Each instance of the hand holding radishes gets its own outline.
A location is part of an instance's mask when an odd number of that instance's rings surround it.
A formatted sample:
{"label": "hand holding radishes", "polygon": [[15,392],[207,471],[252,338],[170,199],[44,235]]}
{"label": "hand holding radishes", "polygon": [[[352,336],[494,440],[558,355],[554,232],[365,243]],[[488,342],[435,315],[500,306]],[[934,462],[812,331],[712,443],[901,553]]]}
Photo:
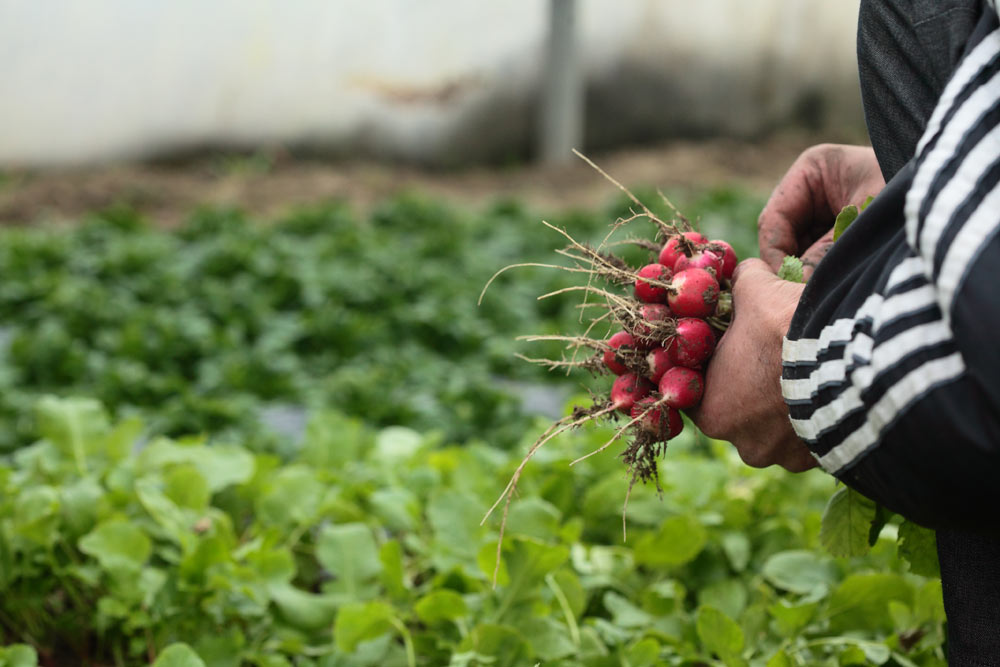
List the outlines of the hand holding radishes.
{"label": "hand holding radishes", "polygon": [[792,429],[780,387],[782,342],[803,289],[803,284],[780,280],[760,259],[748,259],[740,264],[734,277],[732,294],[734,318],[719,342],[707,367],[701,403],[688,413],[706,435],[730,441],[735,446],[744,462],[757,468],[777,464],[795,473],[817,466],[816,460]]}

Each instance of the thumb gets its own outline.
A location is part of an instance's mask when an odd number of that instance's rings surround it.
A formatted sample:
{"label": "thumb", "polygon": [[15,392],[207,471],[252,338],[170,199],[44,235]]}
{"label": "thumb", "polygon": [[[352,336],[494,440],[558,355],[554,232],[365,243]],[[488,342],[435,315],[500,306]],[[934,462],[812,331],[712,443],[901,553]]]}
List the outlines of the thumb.
{"label": "thumb", "polygon": [[734,286],[741,281],[750,281],[755,282],[759,280],[779,280],[776,274],[765,261],[757,258],[748,258],[739,263],[735,269],[731,279]]}
{"label": "thumb", "polygon": [[756,258],[750,258],[741,262],[734,271],[732,292],[734,319],[739,311],[756,313],[750,317],[777,317],[782,320],[785,331],[803,292],[805,284],[783,280],[774,273],[766,262]]}

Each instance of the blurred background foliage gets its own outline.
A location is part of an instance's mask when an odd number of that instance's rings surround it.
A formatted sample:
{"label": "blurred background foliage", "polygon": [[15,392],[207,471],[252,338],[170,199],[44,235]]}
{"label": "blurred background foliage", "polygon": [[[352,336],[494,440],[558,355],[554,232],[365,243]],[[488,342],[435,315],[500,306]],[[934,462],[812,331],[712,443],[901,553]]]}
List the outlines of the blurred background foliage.
{"label": "blurred background foliage", "polygon": [[[375,424],[441,430],[450,441],[479,437],[506,448],[524,432],[523,396],[562,386],[545,404],[558,412],[565,392],[587,379],[544,372],[515,358],[514,352],[558,356],[560,346],[520,343],[517,335],[582,331],[575,296],[536,301],[539,295],[573,284],[576,276],[552,269],[525,267],[512,270],[495,282],[478,308],[476,299],[492,274],[508,264],[552,261],[566,240],[541,224],[542,215],[510,199],[472,212],[412,192],[386,201],[362,218],[344,204],[317,205],[270,221],[255,220],[236,210],[201,210],[177,229],[160,229],[122,206],[95,214],[77,225],[10,228],[0,232],[0,318],[6,354],[0,356],[0,412],[12,426],[2,431],[0,447],[10,449],[37,435],[26,410],[40,393],[93,395],[117,415],[140,412],[159,434],[230,432],[263,444],[273,436],[260,417],[269,408],[294,416],[296,408],[332,407]],[[758,198],[736,190],[718,189],[683,198],[684,212],[710,235],[724,234],[743,255],[751,251]],[[566,211],[547,218],[581,241],[600,243],[615,218],[629,215],[632,202],[623,196],[601,211]],[[670,212],[654,190],[639,188],[637,193],[667,220]],[[653,224],[636,221],[620,233],[652,237]],[[630,258],[637,263],[646,252],[632,250]]]}

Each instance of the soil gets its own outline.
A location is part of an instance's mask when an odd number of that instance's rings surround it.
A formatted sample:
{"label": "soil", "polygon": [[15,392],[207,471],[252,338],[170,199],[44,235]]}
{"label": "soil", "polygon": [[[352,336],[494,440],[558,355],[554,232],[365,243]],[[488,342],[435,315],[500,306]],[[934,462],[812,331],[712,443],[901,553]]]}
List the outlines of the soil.
{"label": "soil", "polygon": [[[86,213],[116,204],[129,204],[159,224],[174,226],[199,205],[236,206],[265,219],[279,215],[287,209],[333,199],[345,199],[362,211],[388,196],[404,190],[415,190],[475,207],[502,197],[514,196],[539,209],[587,208],[608,203],[610,188],[592,168],[576,158],[564,165],[551,166],[471,167],[463,170],[435,171],[411,166],[295,157],[278,149],[249,155],[207,154],[168,163],[141,163],[82,168],[0,170],[0,223],[15,224],[76,219]],[[785,135],[754,142],[730,140],[682,141],[654,147],[589,155],[597,164],[625,185],[655,185],[665,189],[733,185],[768,193],[797,155],[817,139],[803,135]]]}

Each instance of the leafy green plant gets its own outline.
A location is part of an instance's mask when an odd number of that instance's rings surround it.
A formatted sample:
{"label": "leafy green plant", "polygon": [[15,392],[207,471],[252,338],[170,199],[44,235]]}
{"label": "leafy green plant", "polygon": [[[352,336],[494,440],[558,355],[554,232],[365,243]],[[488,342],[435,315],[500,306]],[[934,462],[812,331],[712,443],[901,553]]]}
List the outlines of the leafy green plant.
{"label": "leafy green plant", "polygon": [[[556,302],[536,312],[513,301],[523,290],[514,286],[512,299],[495,299],[477,310],[475,299],[497,261],[551,247],[559,241],[516,204],[498,204],[477,217],[413,195],[385,203],[367,220],[358,219],[341,205],[325,205],[270,224],[257,223],[233,211],[203,211],[178,230],[155,230],[127,210],[110,210],[71,228],[10,228],[0,231],[0,319],[4,324],[0,365],[0,416],[9,428],[2,429],[0,449],[10,449],[37,436],[29,409],[36,397],[49,391],[94,395],[116,414],[141,413],[159,434],[234,431],[263,438],[259,414],[267,403],[329,404],[378,424],[406,424],[421,428],[445,426],[451,437],[462,439],[486,430],[501,442],[514,442],[524,425],[517,393],[500,380],[549,384],[553,378],[514,363],[514,332],[574,314]],[[531,284],[558,287],[561,277],[535,270],[526,276]],[[580,214],[573,223],[585,227],[588,221]]]}
{"label": "leafy green plant", "polygon": [[233,666],[244,665],[697,665],[866,664],[943,665],[940,583],[905,571],[888,524],[867,555],[838,561],[819,552],[821,512],[831,481],[819,472],[795,476],[743,467],[727,444],[688,436],[679,439],[662,465],[663,498],[646,487],[634,491],[628,508],[629,540],[622,542],[620,513],[627,485],[615,456],[595,456],[571,468],[567,462],[605,441],[610,431],[593,427],[559,438],[538,454],[511,510],[497,589],[491,588],[497,527],[479,524],[485,509],[521,457],[480,443],[446,447],[438,436],[395,426],[375,431],[332,411],[313,414],[304,440],[284,460],[229,441],[208,445],[203,438],[146,438],[146,426],[136,418],[113,422],[94,400],[46,398],[36,406],[42,437],[0,466],[0,609],[1,665],[129,664]]}

